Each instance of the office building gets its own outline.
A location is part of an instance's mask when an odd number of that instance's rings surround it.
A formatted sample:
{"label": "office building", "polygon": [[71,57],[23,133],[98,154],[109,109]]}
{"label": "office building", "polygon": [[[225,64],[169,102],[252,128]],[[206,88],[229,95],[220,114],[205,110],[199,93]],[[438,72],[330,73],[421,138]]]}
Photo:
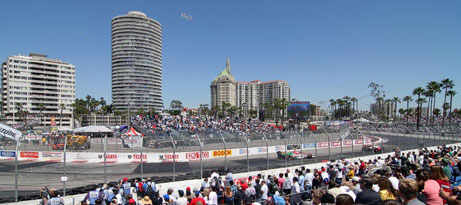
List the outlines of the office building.
{"label": "office building", "polygon": [[2,100],[4,104],[2,107],[3,114],[2,118],[6,119],[7,123],[16,127],[20,124],[23,124],[23,129],[26,126],[53,126],[69,128],[72,127],[72,105],[75,100],[75,66],[58,60],[50,59],[45,55],[39,54],[31,54],[28,56],[18,55],[8,57],[6,61],[2,65]]}
{"label": "office building", "polygon": [[162,93],[162,28],[160,23],[148,17],[144,13],[136,11],[130,11],[127,15],[117,16],[112,19],[112,27],[111,31],[112,37],[112,101],[115,107],[120,111],[135,110],[142,108],[145,110],[154,109],[161,112],[163,108]]}

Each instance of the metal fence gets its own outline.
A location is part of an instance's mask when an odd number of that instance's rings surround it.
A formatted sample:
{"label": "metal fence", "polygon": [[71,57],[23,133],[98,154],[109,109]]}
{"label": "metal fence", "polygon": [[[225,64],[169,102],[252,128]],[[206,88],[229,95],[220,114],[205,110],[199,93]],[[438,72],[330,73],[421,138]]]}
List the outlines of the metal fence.
{"label": "metal fence", "polygon": [[[83,193],[101,183],[115,183],[122,177],[134,178],[151,177],[157,182],[163,182],[202,178],[209,175],[212,170],[217,170],[221,173],[228,169],[234,173],[262,170],[334,160],[344,157],[349,158],[391,152],[398,146],[401,151],[458,142],[461,130],[458,126],[452,126],[447,128],[435,127],[420,127],[392,126],[386,127],[360,126],[354,127],[344,126],[340,127],[321,128],[315,131],[303,130],[280,132],[220,132],[192,133],[181,131],[176,131],[166,134],[152,134],[144,137],[150,141],[139,147],[125,147],[121,145],[107,144],[108,138],[103,138],[104,143],[91,146],[90,150],[60,150],[56,152],[63,152],[63,159],[56,162],[34,162],[22,161],[18,163],[10,162],[5,163],[5,169],[1,171],[3,193],[0,197],[0,202],[38,198],[37,191],[30,192],[46,185],[50,185],[60,189],[61,195]],[[141,163],[131,164],[111,164],[106,160],[107,152],[148,154],[157,153],[200,152],[210,150],[228,150],[236,148],[246,150],[246,154],[235,157],[230,157],[225,154],[223,159],[202,159],[189,162],[177,162],[174,157],[170,163],[144,163],[141,156]],[[101,152],[104,162],[83,164],[66,162],[66,152]],[[29,143],[21,142],[18,151],[42,151],[51,150],[49,145],[38,143]],[[275,153],[268,152],[270,146],[283,146],[285,155],[281,158]],[[291,144],[302,156],[295,158],[290,158],[287,149]],[[248,152],[251,147],[266,147],[265,152],[255,153]],[[16,143],[10,143],[4,147],[9,150],[15,150]],[[152,141],[160,142],[161,146],[151,148]],[[367,140],[371,140],[371,145],[362,145]],[[305,147],[306,144],[315,145],[310,147]],[[314,155],[308,159],[308,154]],[[12,199],[13,193],[16,197]]]}

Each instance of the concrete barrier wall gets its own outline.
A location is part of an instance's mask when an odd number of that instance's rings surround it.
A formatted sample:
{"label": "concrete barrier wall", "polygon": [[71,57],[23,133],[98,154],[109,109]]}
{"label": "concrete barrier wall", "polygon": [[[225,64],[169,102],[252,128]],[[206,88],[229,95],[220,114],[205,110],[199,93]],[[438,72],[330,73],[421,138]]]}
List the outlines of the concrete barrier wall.
{"label": "concrete barrier wall", "polygon": [[[107,152],[106,163],[142,163],[140,162],[146,163],[171,162],[175,160],[178,162],[187,162],[201,159],[200,158],[200,151],[194,152],[161,153],[143,153],[141,157],[140,152],[134,153],[119,153]],[[64,153],[57,151],[19,151],[18,160],[24,161],[63,162],[64,157]],[[66,163],[104,163],[104,152],[66,152]],[[205,151],[202,152],[202,160],[224,158],[227,153],[227,157],[235,157],[246,156],[247,152],[247,148],[236,148],[225,150],[224,149]],[[329,145],[332,147],[341,147],[341,141],[331,141],[330,144],[328,142],[308,143],[302,143],[303,151],[312,151],[316,147],[319,149],[328,149]],[[270,153],[275,153],[278,151],[285,151],[285,145],[277,145],[279,146],[259,147],[248,147],[248,155],[260,154],[264,154],[268,151]],[[369,138],[364,140],[360,139],[354,140],[345,140],[342,142],[344,147],[352,146],[352,142],[356,146],[361,146],[365,140],[365,145],[371,145],[373,140]],[[15,160],[16,151],[6,150],[4,151],[0,151],[0,160]],[[300,151],[299,144],[287,144],[287,151],[292,150],[293,145],[298,145],[296,150]],[[378,144],[383,141],[380,137],[374,144]]]}

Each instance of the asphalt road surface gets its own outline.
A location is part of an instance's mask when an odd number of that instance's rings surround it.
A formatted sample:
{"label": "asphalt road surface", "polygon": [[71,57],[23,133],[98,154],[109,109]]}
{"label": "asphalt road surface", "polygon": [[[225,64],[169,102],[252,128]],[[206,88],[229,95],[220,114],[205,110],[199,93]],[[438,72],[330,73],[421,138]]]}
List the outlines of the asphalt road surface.
{"label": "asphalt road surface", "polygon": [[[63,185],[59,178],[63,175],[63,163],[37,162],[20,162],[18,167],[19,177],[19,191],[20,199],[33,199],[39,192],[37,191],[46,185],[50,185],[55,188],[62,189]],[[104,183],[104,165],[97,163],[87,163],[85,164],[67,164],[67,176],[70,178],[66,184],[68,194],[74,194],[83,193],[92,188],[91,184]],[[418,146],[423,147],[434,146],[443,142],[448,143],[453,143],[455,139],[451,138],[445,139],[435,139],[426,137],[425,139],[415,136],[397,136],[391,133],[390,136],[384,134],[383,137],[388,141],[383,145],[384,149],[383,152],[388,152],[394,149],[398,144],[402,150],[418,148]],[[14,201],[14,186],[15,182],[14,161],[0,161],[0,203],[10,201]],[[357,157],[374,154],[373,152],[362,152],[361,146],[354,146],[354,152],[352,152],[352,147],[343,147],[342,154],[340,148],[331,148],[331,158],[328,149],[319,149],[317,158],[309,159],[304,159],[304,164],[319,162],[330,159],[338,159],[342,157]],[[107,164],[107,182],[116,182],[125,177],[132,178],[141,177],[141,164]],[[153,177],[154,181],[160,183],[172,181],[173,169],[173,163],[143,163],[143,177]],[[194,161],[192,162],[186,162],[176,163],[176,181],[200,178],[200,161]],[[246,157],[240,158],[228,158],[227,163],[227,167],[234,173],[247,172],[247,161]],[[266,155],[250,155],[249,164],[250,171],[265,170],[267,162]],[[224,159],[220,160],[203,160],[204,177],[210,176],[211,170],[219,170],[223,171],[225,166]],[[277,159],[275,154],[269,154],[269,169],[284,167],[286,161]],[[301,165],[301,160],[287,160],[287,166]],[[314,154],[314,150],[310,151]]]}

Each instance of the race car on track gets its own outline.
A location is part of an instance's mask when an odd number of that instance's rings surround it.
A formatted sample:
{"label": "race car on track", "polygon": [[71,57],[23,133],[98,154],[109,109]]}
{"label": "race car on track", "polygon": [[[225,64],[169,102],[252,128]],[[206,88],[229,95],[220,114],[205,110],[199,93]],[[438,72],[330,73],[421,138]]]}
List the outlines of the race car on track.
{"label": "race car on track", "polygon": [[363,151],[365,151],[380,152],[382,149],[382,147],[378,145],[365,145],[362,147]]}
{"label": "race car on track", "polygon": [[310,159],[314,157],[316,157],[311,154],[313,153],[309,153],[303,152],[302,156],[301,157],[301,152],[297,151],[288,151],[288,153],[283,152],[279,151],[277,153],[277,158],[280,159],[284,160],[286,156],[287,160],[300,159],[303,157],[306,159]]}

